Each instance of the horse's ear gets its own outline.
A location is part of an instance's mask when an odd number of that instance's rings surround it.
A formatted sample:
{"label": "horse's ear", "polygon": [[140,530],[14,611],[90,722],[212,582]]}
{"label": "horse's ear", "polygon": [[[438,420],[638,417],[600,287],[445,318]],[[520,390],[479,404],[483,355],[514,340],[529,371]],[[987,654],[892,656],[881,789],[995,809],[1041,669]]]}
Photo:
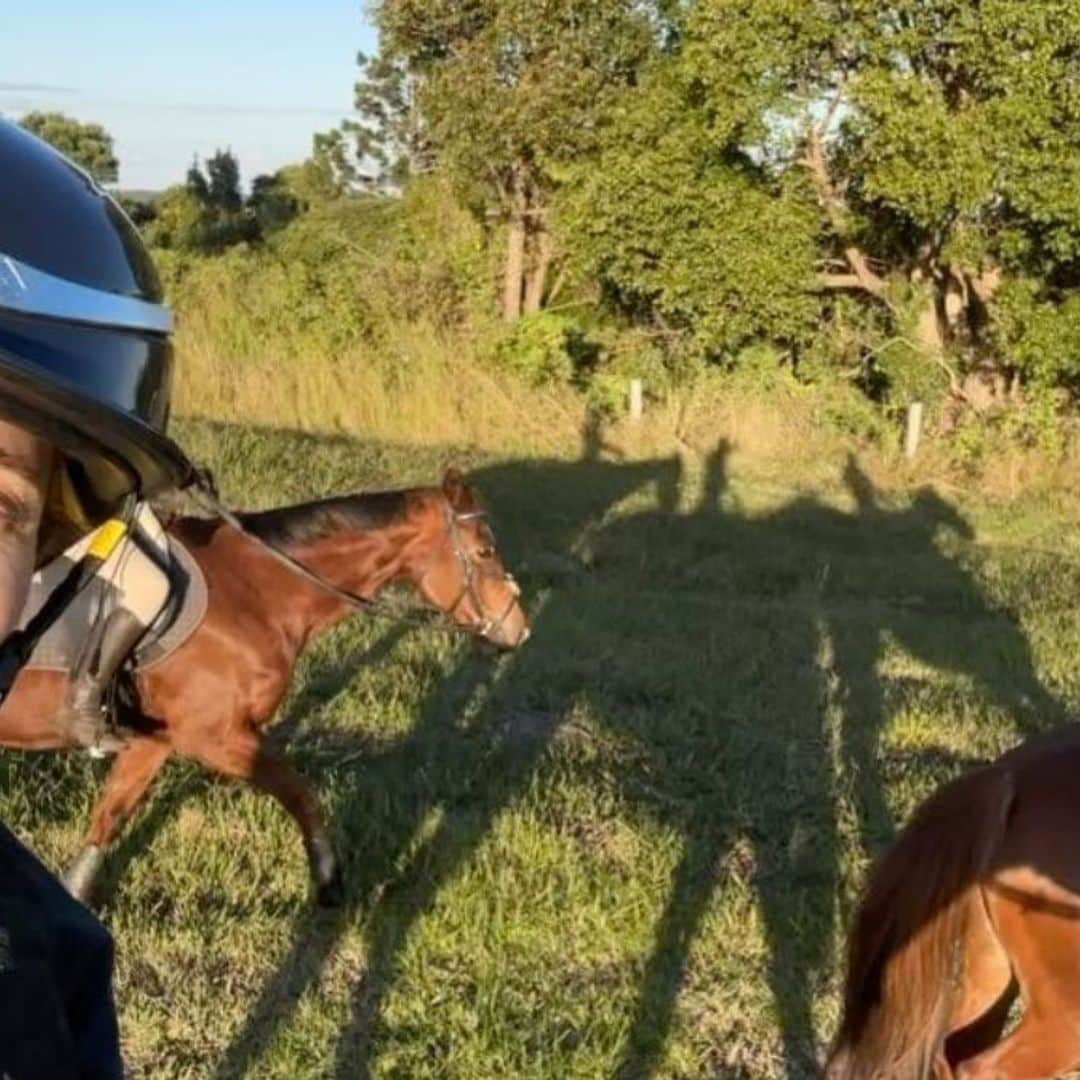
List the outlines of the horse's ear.
{"label": "horse's ear", "polygon": [[445,471],[442,483],[442,491],[453,509],[461,509],[467,498],[467,490],[463,474],[455,467],[450,467]]}

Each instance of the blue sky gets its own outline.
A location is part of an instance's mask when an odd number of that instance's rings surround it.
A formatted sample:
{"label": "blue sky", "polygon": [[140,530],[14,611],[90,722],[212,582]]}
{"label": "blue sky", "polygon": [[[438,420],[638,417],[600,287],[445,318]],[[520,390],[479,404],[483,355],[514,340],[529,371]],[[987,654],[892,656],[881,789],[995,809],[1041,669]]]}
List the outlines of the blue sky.
{"label": "blue sky", "polygon": [[330,128],[351,112],[356,51],[375,52],[376,36],[365,17],[364,0],[99,0],[40,0],[28,3],[0,0],[0,114],[16,118],[31,109],[61,110],[80,119],[101,122],[115,138],[123,188],[158,188],[181,181],[195,153],[202,157],[229,146],[238,157],[245,180],[307,156],[313,132]]}

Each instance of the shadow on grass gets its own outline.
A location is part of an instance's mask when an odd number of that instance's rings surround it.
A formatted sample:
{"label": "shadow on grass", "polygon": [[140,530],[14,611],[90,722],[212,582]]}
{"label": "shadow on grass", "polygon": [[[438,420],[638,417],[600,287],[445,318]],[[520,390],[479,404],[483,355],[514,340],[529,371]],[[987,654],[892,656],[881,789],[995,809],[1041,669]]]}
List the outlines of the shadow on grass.
{"label": "shadow on grass", "polygon": [[[369,943],[366,971],[353,993],[350,1019],[339,1040],[333,1074],[340,1079],[369,1075],[387,1034],[381,1016],[412,931],[489,835],[497,818],[529,791],[572,704],[584,703],[601,724],[632,738],[639,752],[617,777],[623,800],[683,839],[681,852],[640,978],[627,1038],[611,1074],[625,1080],[653,1075],[661,1063],[696,940],[721,880],[722,869],[738,850],[761,913],[768,952],[766,972],[780,1028],[775,1069],[795,1078],[813,1074],[821,1038],[812,1021],[813,996],[833,962],[840,855],[838,800],[850,799],[863,847],[876,852],[894,834],[882,771],[881,733],[892,712],[878,668],[888,640],[895,640],[922,665],[969,679],[1013,717],[1019,735],[1052,725],[1061,708],[1039,682],[1025,636],[1015,620],[989,603],[971,572],[941,552],[941,535],[971,533],[958,511],[929,491],[901,510],[886,507],[853,460],[845,477],[856,511],[850,514],[805,498],[758,517],[734,509],[725,474],[730,447],[722,442],[711,457],[696,507],[680,511],[681,471],[677,459],[622,463],[605,460],[594,430],[579,462],[530,460],[479,468],[472,477],[523,560],[527,585],[541,598],[528,648],[496,667],[468,654],[422,706],[411,732],[350,768],[336,799],[335,838],[346,864],[346,904],[336,912],[302,912],[290,951],[266,985],[214,1075],[247,1076],[320,974],[346,929],[361,920]],[[315,671],[293,706],[294,718],[344,689],[349,671]],[[954,771],[965,764],[942,752],[912,766]],[[648,508],[617,516],[611,512],[631,496]],[[419,839],[437,811],[433,833]]]}

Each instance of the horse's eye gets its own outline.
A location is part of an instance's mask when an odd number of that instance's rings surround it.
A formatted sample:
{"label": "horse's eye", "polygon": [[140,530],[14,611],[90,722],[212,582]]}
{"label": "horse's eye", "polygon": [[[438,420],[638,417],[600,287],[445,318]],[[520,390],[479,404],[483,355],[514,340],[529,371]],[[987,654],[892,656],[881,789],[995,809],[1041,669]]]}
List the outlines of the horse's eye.
{"label": "horse's eye", "polygon": [[476,557],[482,560],[486,560],[494,558],[495,554],[494,548],[490,546],[482,546],[476,552]]}

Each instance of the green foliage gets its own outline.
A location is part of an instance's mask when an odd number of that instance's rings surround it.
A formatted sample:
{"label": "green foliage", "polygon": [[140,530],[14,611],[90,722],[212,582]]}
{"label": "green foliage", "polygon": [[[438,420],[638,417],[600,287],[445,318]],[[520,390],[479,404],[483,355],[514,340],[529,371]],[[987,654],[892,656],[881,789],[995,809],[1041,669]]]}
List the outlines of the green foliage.
{"label": "green foliage", "polygon": [[424,118],[416,103],[417,78],[410,73],[404,59],[399,56],[379,55],[371,58],[360,53],[357,58],[362,74],[355,87],[354,104],[360,120],[346,123],[345,130],[353,136],[357,157],[368,166],[366,182],[379,189],[400,189],[410,176],[430,171],[432,151],[425,133]]}
{"label": "green foliage", "polygon": [[[226,214],[237,214],[241,209],[244,201],[240,188],[240,174],[239,165],[234,155],[229,151],[218,150],[205,163],[205,181],[198,185],[200,197],[210,206],[215,208]],[[199,171],[195,165],[194,171]]]}
{"label": "green foliage", "polygon": [[[403,323],[423,321],[448,330],[477,318],[490,289],[490,259],[480,231],[468,213],[454,203],[446,185],[435,180],[413,183],[404,199],[372,195],[323,202],[263,235],[263,244],[253,249],[243,245],[210,260],[181,259],[170,262],[174,299],[183,310],[213,309],[223,320],[214,332],[233,355],[257,354],[265,340],[299,352],[344,350],[360,342],[382,344]],[[187,189],[172,189],[161,198],[158,218],[148,232],[152,242],[181,254],[205,253],[205,206]],[[280,195],[287,180],[272,188]],[[256,201],[253,214],[266,205]]]}
{"label": "green foliage", "polygon": [[211,254],[220,252],[232,246],[256,241],[264,224],[270,225],[273,216],[267,208],[268,193],[265,180],[260,184],[255,206],[246,205],[241,189],[239,164],[231,152],[218,150],[203,166],[196,160],[189,169],[184,185],[170,188],[158,199],[155,218],[146,227],[148,239],[153,246],[178,252]]}
{"label": "green foliage", "polygon": [[649,5],[623,0],[595,0],[586,6],[573,0],[548,0],[540,7],[530,0],[491,0],[463,6],[454,0],[382,0],[375,11],[386,59],[401,62],[419,81],[416,93],[426,132],[441,162],[469,189],[486,186],[491,175],[504,177],[522,161],[542,172],[549,164],[585,153],[595,137],[596,118],[629,82],[654,45],[655,23]]}
{"label": "green foliage", "polygon": [[117,192],[114,196],[117,202],[135,225],[140,228],[147,228],[155,219],[157,214],[156,201],[150,198],[134,196],[123,192]]}
{"label": "green foliage", "polygon": [[658,45],[660,17],[653,3],[639,0],[543,0],[487,0],[463,5],[455,0],[381,0],[375,10],[384,53],[377,69],[369,65],[357,92],[368,152],[387,169],[435,167],[452,180],[461,198],[481,220],[507,222],[502,295],[503,318],[516,319],[522,307],[536,309],[544,302],[547,270],[560,253],[550,234],[549,205],[564,163],[593,154],[604,115],[633,82]]}
{"label": "green foliage", "polygon": [[503,365],[521,375],[537,386],[570,381],[575,373],[574,343],[577,338],[577,329],[572,319],[559,313],[541,312],[524,317],[511,326],[497,348],[497,358]]}
{"label": "green foliage", "polygon": [[[1025,274],[1041,282],[1043,303],[1058,307],[1062,294],[1044,287],[1052,281],[1075,280],[1080,248],[1080,192],[1075,165],[1080,123],[1076,59],[1080,49],[1080,8],[1066,0],[1037,5],[1018,0],[993,0],[977,5],[945,0],[896,0],[880,5],[859,0],[704,0],[677,10],[677,29],[645,78],[603,113],[600,162],[581,161],[564,208],[564,235],[622,312],[678,333],[682,343],[704,355],[729,357],[754,338],[794,344],[800,356],[813,347],[807,340],[836,307],[811,291],[820,272],[882,324],[864,343],[860,366],[872,365],[893,387],[893,401],[940,390],[943,348],[956,370],[987,361],[1032,367],[1028,356],[996,353],[998,308],[976,297],[975,287]],[[932,326],[950,291],[963,296],[964,311]],[[819,169],[806,151],[808,135],[816,129],[821,151]],[[922,312],[912,313],[909,302],[916,282],[924,282]],[[1069,360],[1049,377],[1071,379]],[[898,290],[908,298],[897,306],[886,301]],[[854,314],[855,339],[867,318]]]}
{"label": "green foliage", "polygon": [[300,201],[281,172],[270,175],[263,174],[254,178],[247,208],[253,213],[261,236],[266,236],[284,227],[297,217],[301,209]]}
{"label": "green foliage", "polygon": [[732,142],[725,148],[716,118],[700,101],[700,86],[679,60],[666,61],[615,117],[599,160],[576,169],[560,210],[561,233],[574,238],[574,253],[619,309],[669,334],[669,344],[702,358],[730,358],[754,339],[792,343],[807,339],[818,316],[819,304],[810,291],[814,271],[818,222],[814,207],[800,192],[757,165]]}
{"label": "green foliage", "polygon": [[[916,244],[936,229],[935,243],[944,247],[960,227],[981,237],[984,252],[1010,265],[1030,261],[1051,263],[1075,259],[1080,241],[1080,192],[1075,167],[1075,149],[1080,132],[1080,98],[1076,93],[1076,56],[1080,41],[1080,10],[1067,0],[1028,5],[1020,0],[993,0],[977,5],[941,0],[918,3],[894,3],[860,21],[875,35],[850,88],[851,116],[845,131],[847,166],[857,176],[864,212],[913,230]],[[885,19],[904,18],[903,33],[886,34]]]}
{"label": "green foliage", "polygon": [[201,249],[201,231],[204,213],[204,205],[187,185],[178,185],[165,190],[157,200],[155,219],[146,226],[146,236],[152,247],[163,250],[179,252],[193,252]]}
{"label": "green foliage", "polygon": [[1033,387],[1046,387],[1062,382],[1075,389],[1080,381],[1080,291],[1070,290],[1050,298],[1038,281],[1030,278],[1019,278],[1007,284],[996,299],[997,328],[1004,350]]}
{"label": "green foliage", "polygon": [[906,409],[913,402],[921,402],[932,410],[943,400],[950,388],[947,366],[929,361],[918,341],[918,323],[933,300],[929,286],[896,282],[890,292],[891,312],[890,328],[894,331],[875,351],[873,359],[873,372],[882,379],[883,399],[892,410],[898,412]]}
{"label": "green foliage", "polygon": [[[885,0],[592,0],[381,0],[373,7],[383,51],[360,59],[355,121],[315,137],[311,158],[256,181],[246,204],[241,200],[235,159],[219,154],[166,196],[148,234],[188,272],[187,255],[261,243],[264,249],[238,271],[244,293],[271,279],[279,309],[264,311],[267,330],[287,318],[327,342],[374,341],[399,319],[476,331],[478,351],[540,383],[571,383],[601,407],[621,396],[629,371],[642,370],[653,388],[685,385],[707,367],[763,379],[772,364],[800,382],[846,401],[861,392],[891,418],[913,400],[940,405],[974,372],[990,371],[1006,385],[1017,376],[1029,391],[1080,388],[1080,81],[1080,6],[1072,0]],[[507,334],[488,333],[500,297],[503,317],[530,316]]]}
{"label": "green foliage", "polygon": [[115,183],[118,177],[118,163],[114,151],[112,138],[100,124],[84,123],[58,112],[33,111],[22,117],[20,124],[47,142],[84,169],[99,183]]}

